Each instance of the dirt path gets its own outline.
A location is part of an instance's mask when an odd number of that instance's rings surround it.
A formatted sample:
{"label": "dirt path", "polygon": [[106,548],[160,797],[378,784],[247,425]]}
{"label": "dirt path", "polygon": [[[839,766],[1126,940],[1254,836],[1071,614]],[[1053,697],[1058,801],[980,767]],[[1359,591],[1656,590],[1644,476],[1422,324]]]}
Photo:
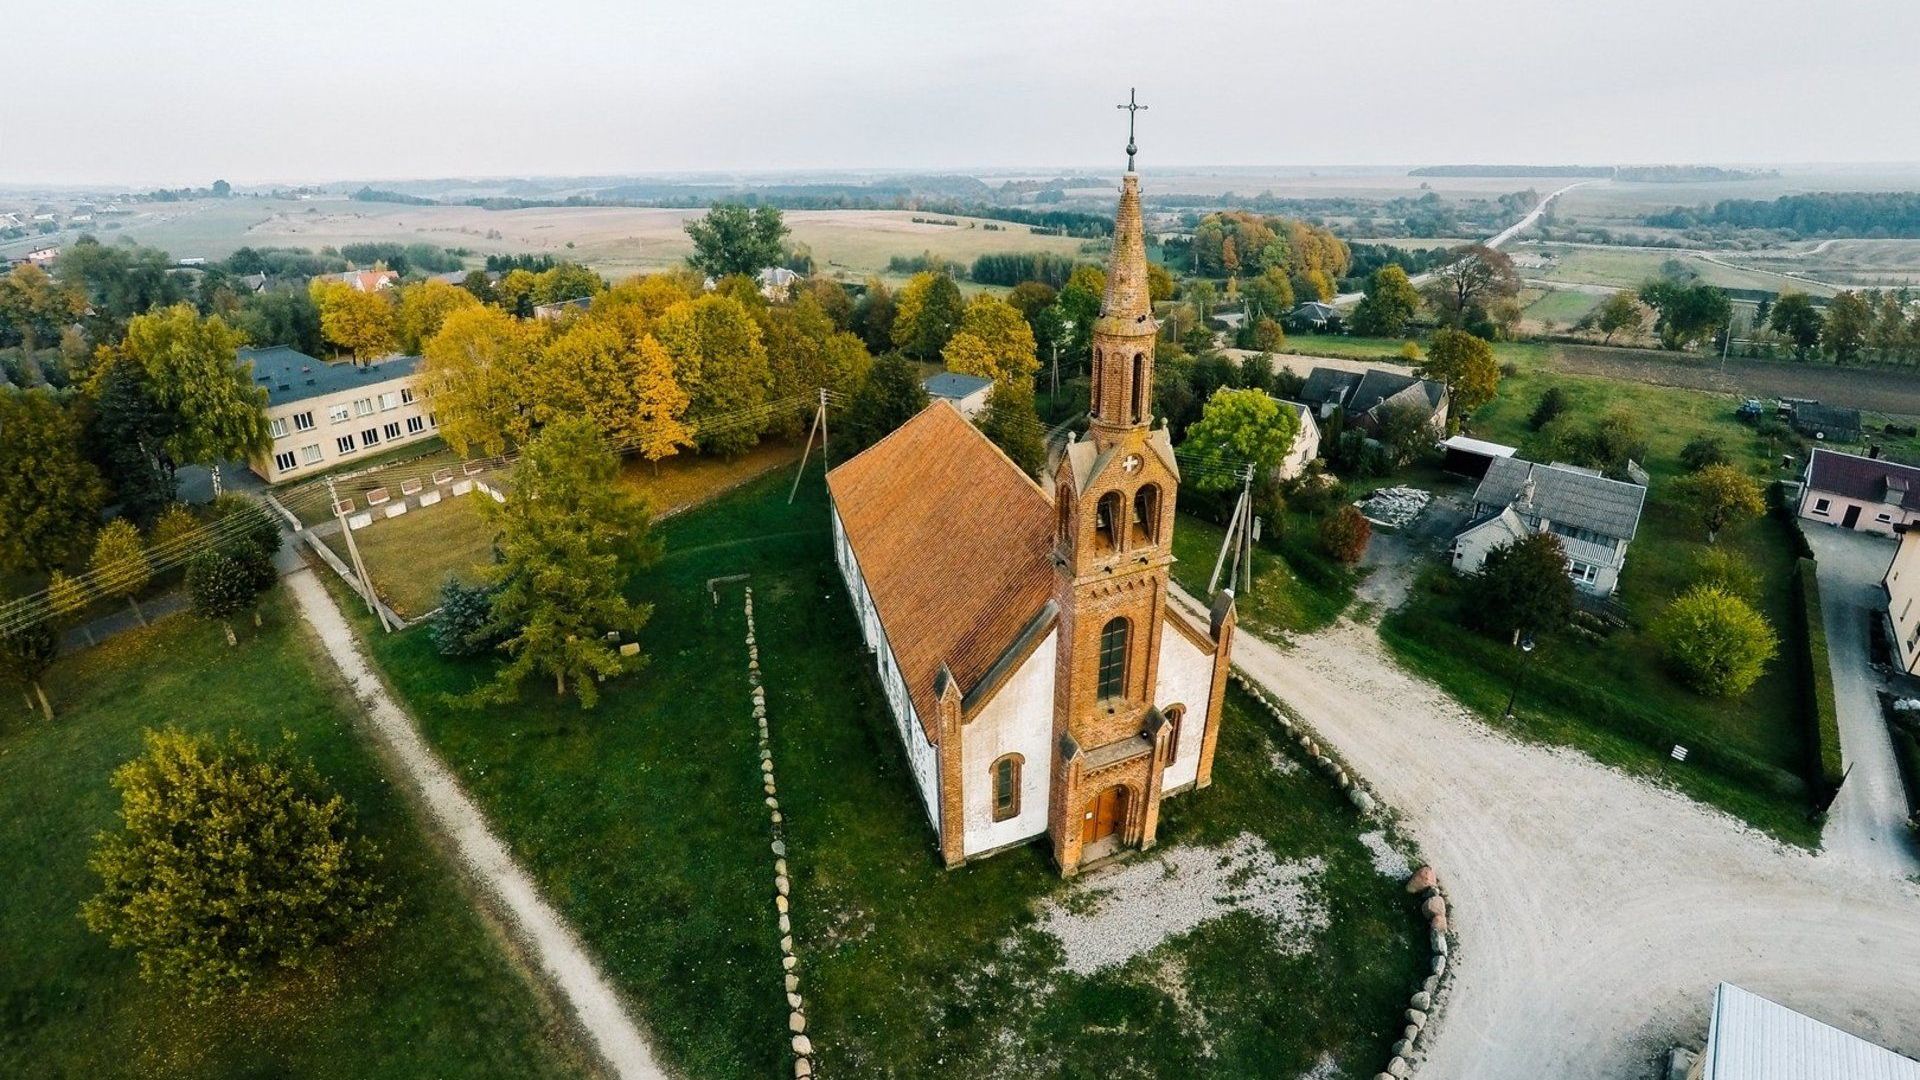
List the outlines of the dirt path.
{"label": "dirt path", "polygon": [[403,767],[433,816],[432,824],[450,839],[466,867],[493,895],[548,979],[554,984],[603,1057],[621,1078],[665,1078],[646,1040],[614,990],[561,916],[542,898],[532,879],[514,860],[450,772],[420,737],[410,717],[396,704],[359,649],[351,629],[315,572],[303,566],[293,569],[283,560],[285,584],[357,699],[366,707],[372,728]]}
{"label": "dirt path", "polygon": [[1719,812],[1596,763],[1577,752],[1518,743],[1484,726],[1436,688],[1406,673],[1388,656],[1372,628],[1344,621],[1283,651],[1245,632],[1236,637],[1233,657],[1251,676],[1287,701],[1393,805],[1449,885],[1455,902],[1457,984],[1423,1076],[1441,1080],[1615,1080],[1652,1075],[1653,1058],[1671,1045],[1702,1040],[1714,983],[1728,980],[1911,1055],[1920,1050],[1920,885],[1867,871],[1851,860],[1788,849]]}

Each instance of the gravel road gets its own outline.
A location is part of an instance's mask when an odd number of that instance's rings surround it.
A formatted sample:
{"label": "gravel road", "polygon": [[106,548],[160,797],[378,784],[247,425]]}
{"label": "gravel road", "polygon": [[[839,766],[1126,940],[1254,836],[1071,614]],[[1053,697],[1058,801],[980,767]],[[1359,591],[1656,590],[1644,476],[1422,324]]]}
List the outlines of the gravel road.
{"label": "gravel road", "polygon": [[1371,627],[1344,621],[1283,651],[1243,631],[1235,640],[1234,658],[1253,678],[1288,702],[1397,809],[1455,899],[1456,983],[1423,1077],[1435,1080],[1616,1080],[1651,1076],[1654,1057],[1676,1043],[1703,1041],[1711,992],[1717,981],[1728,980],[1912,1056],[1920,1050],[1920,886],[1840,856],[1818,856],[1780,845],[1718,811],[1596,763],[1574,751],[1519,743],[1489,729],[1436,688],[1396,667]]}

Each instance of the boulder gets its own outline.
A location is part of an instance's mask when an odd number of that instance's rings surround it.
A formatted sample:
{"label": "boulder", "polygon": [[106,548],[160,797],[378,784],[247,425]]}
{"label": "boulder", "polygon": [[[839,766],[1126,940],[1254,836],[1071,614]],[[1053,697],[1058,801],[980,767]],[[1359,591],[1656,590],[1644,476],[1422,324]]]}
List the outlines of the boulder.
{"label": "boulder", "polygon": [[792,1043],[793,1050],[796,1055],[811,1056],[812,1050],[810,1039],[803,1034],[794,1036]]}
{"label": "boulder", "polygon": [[776,840],[771,843],[772,852],[777,857],[784,857],[786,854],[786,849],[783,841]]}
{"label": "boulder", "polygon": [[789,1023],[790,1031],[796,1035],[805,1031],[806,1025],[806,1019],[804,1013],[796,1009],[790,1013]]}
{"label": "boulder", "polygon": [[1376,803],[1372,796],[1358,787],[1351,789],[1348,794],[1349,800],[1356,809],[1363,814],[1370,813],[1374,810]]}
{"label": "boulder", "polygon": [[811,1064],[805,1057],[796,1059],[794,1073],[796,1080],[809,1080],[813,1075]]}
{"label": "boulder", "polygon": [[1445,957],[1449,953],[1449,945],[1446,933],[1439,930],[1434,930],[1430,932],[1431,946],[1431,952],[1437,956]]}
{"label": "boulder", "polygon": [[1437,872],[1429,865],[1423,865],[1416,869],[1405,885],[1408,893],[1417,894],[1434,887],[1437,883]]}
{"label": "boulder", "polygon": [[1431,930],[1444,934],[1449,930],[1448,916],[1443,912],[1429,916],[1429,924]]}
{"label": "boulder", "polygon": [[1444,916],[1448,910],[1444,898],[1438,895],[1432,895],[1424,903],[1422,908],[1427,917]]}
{"label": "boulder", "polygon": [[1431,967],[1434,977],[1439,977],[1444,975],[1447,969],[1447,957],[1443,954],[1433,956]]}
{"label": "boulder", "polygon": [[788,992],[791,993],[797,992],[800,983],[799,976],[789,973],[785,977],[785,985]]}
{"label": "boulder", "polygon": [[1432,1007],[1432,999],[1431,994],[1423,990],[1412,995],[1410,1002],[1410,1008],[1424,1012],[1429,1012]]}
{"label": "boulder", "polygon": [[1404,1015],[1409,1025],[1417,1028],[1424,1027],[1427,1021],[1427,1013],[1421,1009],[1409,1008]]}
{"label": "boulder", "polygon": [[1404,1080],[1411,1075],[1411,1068],[1406,1060],[1399,1056],[1394,1056],[1388,1063],[1385,1072],[1396,1080]]}

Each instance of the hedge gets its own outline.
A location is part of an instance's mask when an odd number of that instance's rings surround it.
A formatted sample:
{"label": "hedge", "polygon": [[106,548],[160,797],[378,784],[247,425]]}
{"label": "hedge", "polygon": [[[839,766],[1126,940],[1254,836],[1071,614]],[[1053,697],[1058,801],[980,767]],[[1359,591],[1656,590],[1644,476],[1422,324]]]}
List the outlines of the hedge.
{"label": "hedge", "polygon": [[1879,697],[1888,725],[1905,792],[1910,815],[1910,822],[1916,831],[1920,831],[1920,717],[1896,713],[1892,708],[1892,696],[1881,690]]}
{"label": "hedge", "polygon": [[1794,579],[1796,638],[1803,679],[1803,715],[1808,737],[1810,782],[1822,801],[1837,790],[1844,776],[1844,769],[1828,645],[1824,625],[1815,561],[1809,557],[1796,560]]}

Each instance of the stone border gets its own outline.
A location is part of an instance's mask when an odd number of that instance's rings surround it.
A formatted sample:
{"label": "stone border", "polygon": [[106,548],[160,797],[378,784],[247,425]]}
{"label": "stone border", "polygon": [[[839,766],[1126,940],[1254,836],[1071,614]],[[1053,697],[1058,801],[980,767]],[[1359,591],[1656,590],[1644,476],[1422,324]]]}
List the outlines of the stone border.
{"label": "stone border", "polygon": [[[1408,892],[1422,896],[1421,910],[1429,931],[1430,971],[1419,990],[1410,996],[1401,1038],[1394,1043],[1385,1069],[1375,1075],[1374,1080],[1406,1080],[1418,1073],[1437,1031],[1440,1015],[1450,995],[1452,938],[1449,923],[1450,907],[1435,869],[1422,864],[1404,884]],[[1319,744],[1311,730],[1281,707],[1266,691],[1235,665],[1230,675],[1239,686],[1268,710],[1285,734],[1293,737],[1312,763],[1346,794],[1349,802],[1362,817],[1373,816],[1380,806],[1378,798],[1335,757]]]}
{"label": "stone border", "polygon": [[806,1031],[807,1027],[790,918],[791,886],[787,865],[783,815],[778,801],[774,767],[770,746],[768,719],[756,640],[752,590],[750,586],[745,589],[744,605],[748,658],[748,675],[752,690],[752,713],[758,729],[759,763],[766,805],[770,813],[771,849],[774,859],[774,905],[777,913],[785,994],[790,1011],[788,1032],[794,1057],[793,1072],[796,1080],[805,1080],[815,1075],[812,1062],[814,1049]]}

